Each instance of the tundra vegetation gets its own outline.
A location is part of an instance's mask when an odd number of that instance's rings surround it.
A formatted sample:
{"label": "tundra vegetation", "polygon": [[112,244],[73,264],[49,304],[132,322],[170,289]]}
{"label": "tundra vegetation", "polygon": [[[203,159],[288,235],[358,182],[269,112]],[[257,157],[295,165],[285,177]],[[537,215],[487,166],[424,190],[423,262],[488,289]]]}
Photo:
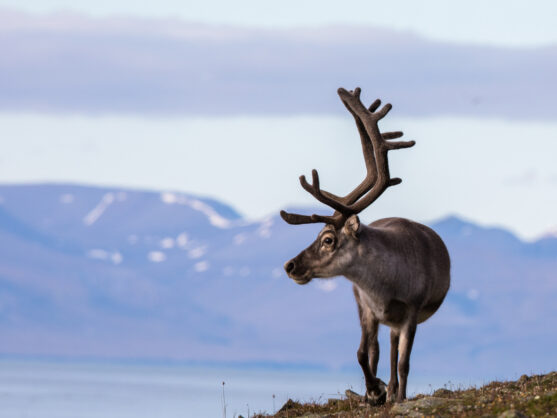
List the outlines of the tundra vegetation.
{"label": "tundra vegetation", "polygon": [[547,374],[528,376],[524,375],[515,381],[495,381],[480,387],[460,388],[446,387],[438,389],[427,395],[421,394],[401,403],[373,406],[363,400],[364,398],[349,391],[341,399],[330,399],[325,402],[315,402],[301,403],[289,399],[274,415],[258,414],[251,418],[293,418],[297,417],[316,418],[342,417],[349,418],[409,416],[413,417],[490,417],[509,418],[557,416],[557,372],[553,371]]}

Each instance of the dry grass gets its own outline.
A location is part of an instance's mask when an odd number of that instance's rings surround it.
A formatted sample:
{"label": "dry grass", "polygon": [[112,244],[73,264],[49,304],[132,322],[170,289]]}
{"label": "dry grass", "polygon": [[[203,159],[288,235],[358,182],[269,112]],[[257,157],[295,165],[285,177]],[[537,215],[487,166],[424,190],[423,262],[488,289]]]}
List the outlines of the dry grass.
{"label": "dry grass", "polygon": [[557,417],[557,372],[552,372],[544,375],[523,376],[516,381],[498,382],[492,382],[482,387],[457,390],[439,389],[431,395],[419,395],[401,404],[389,404],[373,407],[365,403],[362,398],[354,398],[330,399],[325,403],[301,403],[290,400],[274,415],[260,414],[256,416],[260,418],[269,417],[282,418],[307,417],[317,418],[332,417],[383,417],[406,416],[457,417],[497,416],[501,415],[509,417],[534,416],[546,416]]}

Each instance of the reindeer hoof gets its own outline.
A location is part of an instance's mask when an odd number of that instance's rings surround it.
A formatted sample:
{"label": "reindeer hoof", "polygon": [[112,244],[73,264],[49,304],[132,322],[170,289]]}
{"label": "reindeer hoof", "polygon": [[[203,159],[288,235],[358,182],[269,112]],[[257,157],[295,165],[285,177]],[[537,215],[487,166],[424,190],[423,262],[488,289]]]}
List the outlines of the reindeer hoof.
{"label": "reindeer hoof", "polygon": [[385,383],[379,379],[379,383],[375,390],[371,391],[366,391],[365,399],[367,403],[373,406],[383,405],[386,401],[387,393],[387,387]]}
{"label": "reindeer hoof", "polygon": [[394,403],[396,402],[396,400],[398,389],[398,384],[397,386],[393,386],[389,385],[387,388],[387,402]]}

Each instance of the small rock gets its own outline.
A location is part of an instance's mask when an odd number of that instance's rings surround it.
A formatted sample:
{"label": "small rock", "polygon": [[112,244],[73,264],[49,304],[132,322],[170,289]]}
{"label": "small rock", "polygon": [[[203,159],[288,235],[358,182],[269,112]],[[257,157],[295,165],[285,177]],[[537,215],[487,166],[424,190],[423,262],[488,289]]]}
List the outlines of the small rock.
{"label": "small rock", "polygon": [[364,396],[362,396],[355,392],[349,389],[348,388],[345,392],[346,397],[351,400],[360,401],[364,400]]}
{"label": "small rock", "polygon": [[280,408],[278,412],[282,412],[296,408],[303,406],[298,402],[293,401],[292,399],[288,399],[286,403]]}
{"label": "small rock", "polygon": [[530,378],[527,375],[523,374],[518,380],[519,383],[523,383],[527,382]]}
{"label": "small rock", "polygon": [[453,393],[452,391],[445,388],[439,388],[441,389],[437,389],[433,394],[433,396],[441,396],[441,397],[450,395]]}
{"label": "small rock", "polygon": [[423,416],[420,412],[421,409],[427,409],[436,408],[442,405],[453,402],[453,400],[445,398],[431,397],[426,398],[422,398],[414,401],[407,401],[402,403],[396,404],[391,408],[391,413],[396,415],[409,416]]}
{"label": "small rock", "polygon": [[498,418],[527,418],[527,416],[520,412],[515,410],[507,410],[499,415]]}
{"label": "small rock", "polygon": [[458,405],[451,406],[449,409],[450,412],[455,413],[460,413],[464,411],[464,406],[460,404],[456,404]]}

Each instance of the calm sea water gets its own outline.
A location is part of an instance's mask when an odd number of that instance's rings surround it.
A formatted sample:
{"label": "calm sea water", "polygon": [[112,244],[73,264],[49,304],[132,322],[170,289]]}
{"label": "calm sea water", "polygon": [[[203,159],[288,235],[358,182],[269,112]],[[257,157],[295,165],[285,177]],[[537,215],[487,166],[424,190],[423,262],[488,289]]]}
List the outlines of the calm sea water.
{"label": "calm sea water", "polygon": [[[271,412],[279,408],[288,398],[325,401],[332,397],[337,397],[348,388],[363,393],[363,379],[360,373],[353,373],[264,369],[245,369],[187,366],[162,366],[142,365],[0,360],[0,417],[13,418],[87,418],[91,417],[116,418],[224,417],[222,381],[224,385],[227,418],[262,411]],[[410,386],[410,392],[423,391],[427,392],[432,389],[426,382],[419,385]]]}

